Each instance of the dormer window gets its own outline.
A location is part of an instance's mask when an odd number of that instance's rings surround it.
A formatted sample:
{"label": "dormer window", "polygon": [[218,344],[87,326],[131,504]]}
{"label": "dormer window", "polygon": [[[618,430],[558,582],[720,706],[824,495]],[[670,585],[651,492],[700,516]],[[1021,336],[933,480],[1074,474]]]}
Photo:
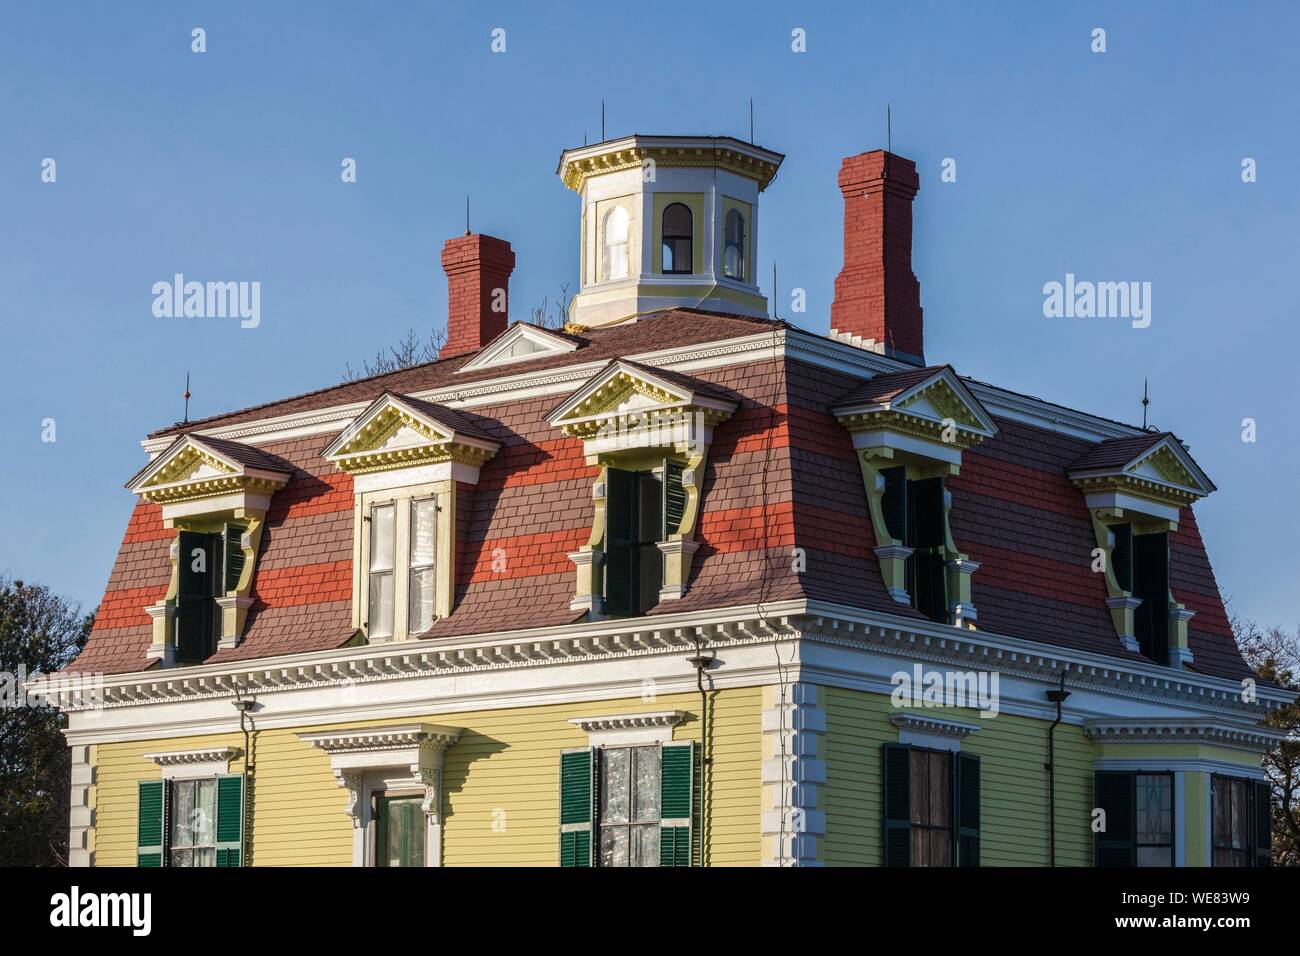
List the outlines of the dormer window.
{"label": "dormer window", "polygon": [[491,435],[455,409],[388,392],[375,401],[324,451],[324,457],[352,476],[355,502],[353,624],[373,643],[417,638],[452,611],[458,486],[477,484],[481,464],[492,458],[502,445]]}
{"label": "dormer window", "polygon": [[1106,559],[1103,566],[1108,595],[1107,602],[1120,643],[1157,663],[1181,667],[1193,661],[1186,631],[1193,613],[1174,601],[1169,585],[1169,533],[1177,530],[1180,510],[1214,490],[1212,483],[1174,436],[1167,433],[1149,433],[1102,441],[1070,466],[1067,473],[1074,484],[1085,494],[1099,549]]}
{"label": "dormer window", "polygon": [[700,544],[693,538],[699,515],[704,468],[715,425],[729,418],[738,404],[694,378],[620,359],[611,362],[547,416],[551,425],[582,441],[587,463],[602,469],[592,488],[595,511],[589,543],[569,555],[577,570],[576,592],[570,607],[598,615],[641,615],[661,601],[680,599],[686,592],[693,556]]}
{"label": "dormer window", "polygon": [[733,208],[726,214],[725,225],[723,267],[724,277],[745,281],[746,275],[745,232],[745,221],[739,210]]}
{"label": "dormer window", "polygon": [[622,279],[628,276],[628,255],[629,221],[627,210],[617,205],[604,216],[603,232],[602,278],[607,281]]}
{"label": "dormer window", "polygon": [[996,423],[950,366],[937,366],[880,375],[866,382],[833,404],[832,413],[852,434],[862,473],[884,586],[894,601],[911,606],[933,621],[973,628],[978,614],[971,598],[970,577],[980,566],[956,549],[949,530],[950,495],[943,485],[945,476],[959,474],[962,450],[997,433]]}
{"label": "dormer window", "polygon": [[146,655],[164,665],[200,663],[218,649],[234,648],[241,641],[248,611],[253,603],[252,588],[260,538],[272,495],[289,481],[293,471],[291,464],[254,446],[203,435],[186,434],[159,454],[127,484],[128,489],[144,500],[161,505],[163,524],[178,532],[171,549],[172,577],[164,599],[146,608],[153,621],[153,639]]}
{"label": "dormer window", "polygon": [[666,274],[690,274],[693,270],[693,228],[691,211],[684,203],[672,203],[665,208],[662,217],[662,272]]}

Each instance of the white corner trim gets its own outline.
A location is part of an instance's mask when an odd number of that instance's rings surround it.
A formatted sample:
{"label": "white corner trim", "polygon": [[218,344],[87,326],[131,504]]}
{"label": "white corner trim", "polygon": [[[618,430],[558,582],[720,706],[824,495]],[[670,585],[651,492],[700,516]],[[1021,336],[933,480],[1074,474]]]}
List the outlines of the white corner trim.
{"label": "white corner trim", "polygon": [[971,734],[980,730],[981,725],[912,712],[899,712],[890,715],[889,722],[899,730],[899,743],[939,750],[960,751],[960,741]]}
{"label": "white corner trim", "polygon": [[143,756],[162,768],[162,776],[164,780],[179,779],[193,779],[229,773],[229,762],[243,751],[226,745],[199,749],[145,753]]}
{"label": "white corner trim", "polygon": [[655,712],[572,718],[568,721],[589,735],[589,746],[622,746],[634,744],[669,743],[673,740],[673,728],[686,717],[686,712],[673,710]]}

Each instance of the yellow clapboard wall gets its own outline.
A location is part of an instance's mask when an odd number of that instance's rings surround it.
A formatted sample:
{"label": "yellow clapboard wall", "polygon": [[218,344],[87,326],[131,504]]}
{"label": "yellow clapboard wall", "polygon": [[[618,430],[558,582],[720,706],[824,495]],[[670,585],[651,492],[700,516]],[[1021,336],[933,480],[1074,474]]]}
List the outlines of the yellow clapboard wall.
{"label": "yellow clapboard wall", "polygon": [[[974,710],[944,708],[941,717],[979,724],[982,729],[961,740],[961,751],[981,757],[981,865],[1043,866],[1048,862],[1048,789],[1045,769],[1047,721],[1005,714],[982,720]],[[828,836],[822,858],[829,865],[881,865],[882,801],[882,744],[899,741],[899,732],[888,720],[896,711],[887,695],[826,687],[827,730],[825,741],[828,779],[823,796]],[[1091,866],[1093,842],[1090,825],[1093,796],[1093,761],[1097,754],[1078,726],[1061,724],[1056,731],[1057,864],[1063,866]]]}
{"label": "yellow clapboard wall", "polygon": [[[562,749],[586,746],[587,735],[568,721],[573,717],[671,710],[685,711],[689,717],[675,728],[674,740],[700,740],[699,695],[682,693],[647,701],[640,698],[320,725],[257,732],[253,746],[251,866],[352,864],[352,825],[345,813],[346,792],[335,784],[327,755],[297,738],[308,731],[428,722],[465,728],[457,743],[447,752],[443,783],[443,858],[446,865],[556,865],[558,853],[559,754]],[[712,865],[757,865],[760,861],[761,693],[757,687],[714,692],[710,698],[712,732],[711,805],[707,860]],[[160,777],[159,769],[144,753],[222,745],[244,748],[241,733],[101,744],[97,748],[96,866],[135,866],[138,781]],[[235,760],[230,771],[242,772],[242,760]]]}

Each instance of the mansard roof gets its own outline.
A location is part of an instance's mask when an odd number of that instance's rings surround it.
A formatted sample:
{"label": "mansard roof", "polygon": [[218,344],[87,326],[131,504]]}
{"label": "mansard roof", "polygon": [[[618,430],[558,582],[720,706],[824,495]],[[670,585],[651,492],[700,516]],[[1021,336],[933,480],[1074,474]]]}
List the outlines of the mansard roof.
{"label": "mansard roof", "polygon": [[[852,434],[835,417],[844,400],[890,402],[943,371],[943,366],[871,373],[895,364],[878,355],[857,364],[821,360],[817,351],[845,355],[849,347],[800,332],[809,348],[777,354],[757,347],[734,360],[667,369],[654,365],[658,350],[763,336],[788,326],[768,320],[675,309],[628,325],[575,333],[579,348],[532,361],[459,374],[470,354],[180,426],[215,453],[290,469],[289,481],[270,498],[244,640],[210,659],[215,662],[330,649],[357,639],[351,624],[354,481],[322,456],[345,429],[263,438],[255,445],[210,438],[206,430],[309,410],[372,405],[388,396],[455,431],[500,444],[499,451],[482,465],[478,484],[457,498],[458,562],[453,611],[423,636],[428,641],[573,623],[574,566],[567,556],[588,541],[593,521],[592,484],[599,470],[584,458],[582,442],[553,427],[548,417],[585,384],[572,381],[567,397],[551,389],[481,397],[467,410],[420,401],[410,393],[461,388],[499,378],[592,363],[595,372],[621,366],[737,406],[715,429],[703,481],[696,554],[685,596],[652,609],[649,617],[799,599],[827,601],[923,623],[917,612],[891,599],[883,583]],[[971,582],[981,630],[1140,663],[1116,638],[1103,579],[1090,569],[1096,537],[1087,504],[1070,477],[1077,467],[1119,467],[1155,447],[1136,427],[1108,426],[1097,433],[1128,435],[1099,441],[1052,423],[1063,409],[1035,418],[989,403],[983,408],[996,428],[963,452],[960,473],[944,480],[952,495],[951,530],[956,546],[981,566]],[[152,624],[144,609],[167,592],[171,539],[158,505],[142,500],[131,518],[88,644],[72,667],[84,671],[124,672],[147,669]],[[1191,506],[1183,505],[1171,538],[1170,584],[1175,599],[1197,613],[1188,624],[1195,671],[1236,680],[1251,674],[1237,650]],[[807,556],[804,571],[796,571],[789,555],[796,546]],[[957,379],[977,403],[988,389]],[[506,570],[494,569],[494,554],[507,555]]]}

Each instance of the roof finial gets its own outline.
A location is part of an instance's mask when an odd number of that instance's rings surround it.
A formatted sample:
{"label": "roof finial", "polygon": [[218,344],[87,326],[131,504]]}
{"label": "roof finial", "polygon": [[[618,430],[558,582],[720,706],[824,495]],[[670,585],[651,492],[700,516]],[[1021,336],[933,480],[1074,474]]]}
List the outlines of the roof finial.
{"label": "roof finial", "polygon": [[1148,429],[1148,424],[1147,417],[1148,407],[1150,402],[1148,394],[1148,380],[1144,377],[1144,392],[1142,400],[1143,412],[1143,428],[1144,430]]}
{"label": "roof finial", "polygon": [[185,390],[183,394],[184,402],[184,413],[183,424],[188,424],[188,404],[191,396],[190,387],[190,373],[187,371]]}
{"label": "roof finial", "polygon": [[470,198],[467,193],[465,204],[465,236],[471,235],[470,224]]}
{"label": "roof finial", "polygon": [[601,142],[604,142],[606,138],[605,127],[605,101],[602,97],[601,104]]}
{"label": "roof finial", "polygon": [[892,129],[891,106],[888,102],[887,105],[887,152],[892,152]]}
{"label": "roof finial", "polygon": [[755,143],[754,132],[754,121],[753,98],[751,95],[749,98],[749,137],[751,145]]}

